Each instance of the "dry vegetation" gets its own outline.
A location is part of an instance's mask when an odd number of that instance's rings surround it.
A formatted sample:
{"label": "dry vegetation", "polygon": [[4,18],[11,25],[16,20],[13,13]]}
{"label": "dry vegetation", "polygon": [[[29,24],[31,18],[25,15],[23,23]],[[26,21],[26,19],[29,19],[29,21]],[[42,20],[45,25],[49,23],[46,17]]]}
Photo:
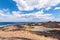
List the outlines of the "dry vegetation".
{"label": "dry vegetation", "polygon": [[33,40],[58,40],[55,38],[47,37],[39,35],[37,35],[27,31],[13,31],[15,32],[11,31],[6,32],[4,31],[0,31],[0,37],[3,38],[25,38]]}
{"label": "dry vegetation", "polygon": [[[0,40],[60,40],[60,28],[57,28],[55,25],[57,24],[58,26],[58,23],[55,24],[55,22],[52,26],[52,23],[39,23],[35,24],[30,24],[18,25],[12,25],[4,27],[0,27]],[[35,30],[34,32],[34,28],[35,29],[48,28],[48,26],[50,27],[51,26],[52,30],[46,31],[37,31]],[[48,25],[47,27],[44,25]],[[53,29],[52,27],[53,25]],[[54,28],[54,26],[55,26],[55,27]],[[49,24],[50,24],[50,25],[49,25]]]}

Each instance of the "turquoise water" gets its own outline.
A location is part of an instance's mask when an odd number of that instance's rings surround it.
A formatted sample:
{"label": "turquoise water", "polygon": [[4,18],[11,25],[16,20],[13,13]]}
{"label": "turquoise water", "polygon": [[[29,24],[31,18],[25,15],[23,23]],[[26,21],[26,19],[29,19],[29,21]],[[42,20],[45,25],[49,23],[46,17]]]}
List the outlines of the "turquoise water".
{"label": "turquoise water", "polygon": [[33,22],[0,22],[0,27],[9,25],[20,24],[29,24]]}

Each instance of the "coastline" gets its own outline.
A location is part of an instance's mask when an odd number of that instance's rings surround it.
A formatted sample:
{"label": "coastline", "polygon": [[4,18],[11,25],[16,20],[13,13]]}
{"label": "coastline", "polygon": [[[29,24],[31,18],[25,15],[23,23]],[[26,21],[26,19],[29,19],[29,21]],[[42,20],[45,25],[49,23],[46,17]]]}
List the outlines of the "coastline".
{"label": "coastline", "polygon": [[[30,40],[60,40],[60,36],[59,36],[60,35],[60,30],[59,30],[60,28],[58,29],[58,27],[56,28],[54,26],[58,23],[55,23],[52,25],[53,27],[50,28],[51,25],[52,23],[49,23],[50,24],[49,27],[48,26],[47,27],[45,25],[48,25],[48,23],[32,23],[32,24],[14,24],[14,25],[6,25],[4,27],[1,28],[0,26],[0,39],[2,40],[3,39],[5,40],[6,39],[6,40],[10,40],[11,39],[11,40],[15,40],[15,39],[18,40],[19,39],[20,40],[20,39],[26,39],[26,40],[29,40],[30,39]],[[42,24],[44,24],[43,26]],[[60,25],[59,26],[60,26]],[[54,28],[53,28],[54,27]]]}

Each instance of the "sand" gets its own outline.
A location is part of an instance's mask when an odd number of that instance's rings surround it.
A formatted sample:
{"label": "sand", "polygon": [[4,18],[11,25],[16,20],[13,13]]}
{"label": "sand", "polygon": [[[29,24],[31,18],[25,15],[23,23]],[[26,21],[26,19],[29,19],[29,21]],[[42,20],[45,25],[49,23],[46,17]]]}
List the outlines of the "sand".
{"label": "sand", "polygon": [[[6,31],[0,31],[0,40],[2,40],[1,38],[28,38],[28,39],[32,39],[32,40],[59,40],[55,38],[51,38],[51,37],[44,37],[44,36],[36,35],[36,34],[33,34],[30,32],[29,31],[8,31],[7,33]],[[6,40],[9,40],[9,39],[6,39]],[[13,40],[15,40],[15,39],[13,39]],[[12,40],[12,39],[11,39]],[[17,40],[17,39],[16,40]]]}

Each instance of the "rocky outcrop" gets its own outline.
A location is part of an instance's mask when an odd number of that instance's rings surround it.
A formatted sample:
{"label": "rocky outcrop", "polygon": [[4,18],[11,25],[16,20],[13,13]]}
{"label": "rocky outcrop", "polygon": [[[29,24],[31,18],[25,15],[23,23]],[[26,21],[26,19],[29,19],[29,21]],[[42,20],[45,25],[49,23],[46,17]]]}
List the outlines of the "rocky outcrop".
{"label": "rocky outcrop", "polygon": [[0,30],[5,31],[13,31],[22,30],[20,29],[25,28],[21,25],[8,25],[10,26],[0,27]]}
{"label": "rocky outcrop", "polygon": [[52,28],[60,28],[60,24],[59,26],[60,22],[47,22],[40,24],[45,27]]}

